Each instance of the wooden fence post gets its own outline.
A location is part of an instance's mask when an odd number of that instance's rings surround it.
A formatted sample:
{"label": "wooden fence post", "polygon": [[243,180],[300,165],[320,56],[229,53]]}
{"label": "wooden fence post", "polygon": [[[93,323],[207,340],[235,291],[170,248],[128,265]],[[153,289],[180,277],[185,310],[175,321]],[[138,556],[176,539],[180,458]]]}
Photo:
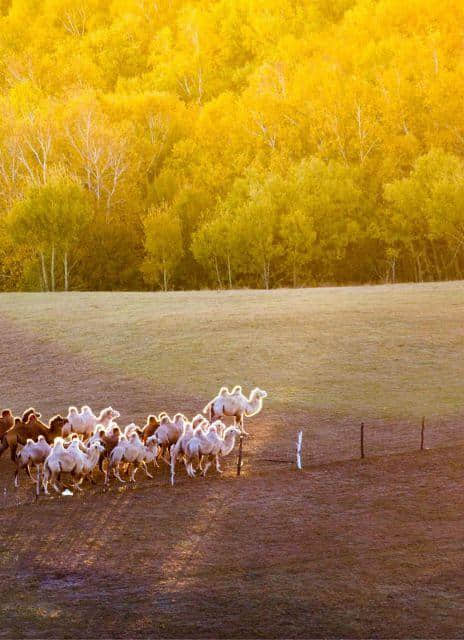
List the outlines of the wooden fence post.
{"label": "wooden fence post", "polygon": [[298,433],[297,445],[296,460],[297,467],[300,471],[302,469],[301,458],[302,440],[303,432],[300,430]]}
{"label": "wooden fence post", "polygon": [[361,459],[364,459],[365,456],[364,451],[364,424],[365,423],[361,422],[360,437],[360,447]]}
{"label": "wooden fence post", "polygon": [[237,464],[237,476],[240,476],[241,472],[242,462],[243,442],[243,434],[241,434],[239,440],[239,448]]}
{"label": "wooden fence post", "polygon": [[420,450],[423,451],[424,449],[424,439],[425,421],[425,417],[422,417],[421,434],[421,443]]}

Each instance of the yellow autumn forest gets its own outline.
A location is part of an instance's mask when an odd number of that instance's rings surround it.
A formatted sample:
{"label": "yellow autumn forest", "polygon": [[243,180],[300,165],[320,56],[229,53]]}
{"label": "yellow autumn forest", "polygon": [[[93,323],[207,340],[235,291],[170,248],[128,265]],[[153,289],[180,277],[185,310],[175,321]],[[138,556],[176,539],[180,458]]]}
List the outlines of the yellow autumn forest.
{"label": "yellow autumn forest", "polygon": [[0,290],[174,289],[244,287],[311,286],[320,284],[435,280],[464,277],[464,3],[453,0],[0,0]]}

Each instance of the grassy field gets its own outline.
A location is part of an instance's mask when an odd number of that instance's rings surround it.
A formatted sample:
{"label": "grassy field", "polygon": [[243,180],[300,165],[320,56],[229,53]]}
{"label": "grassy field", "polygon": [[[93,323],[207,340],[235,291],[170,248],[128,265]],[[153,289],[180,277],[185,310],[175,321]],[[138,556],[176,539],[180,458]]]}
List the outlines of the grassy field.
{"label": "grassy field", "polygon": [[[131,488],[114,485],[104,494],[101,483],[81,496],[41,498],[37,505],[24,478],[20,491],[13,490],[11,461],[0,458],[0,638],[151,637],[461,637],[464,623],[460,569],[464,561],[462,512],[464,499],[462,472],[463,428],[464,282],[333,289],[152,294],[136,293],[5,294],[0,296],[0,406],[11,406],[17,413],[33,403],[46,417],[71,405],[88,403],[96,410],[110,404],[122,411],[121,423],[142,422],[149,412],[182,410],[189,414],[198,412],[222,384],[264,387],[270,395],[262,413],[247,424],[254,437],[246,441],[243,477],[235,478],[233,455],[226,463],[224,476],[190,480],[181,472],[177,486],[170,488],[165,470]],[[304,430],[304,471],[273,459],[293,461],[295,432]],[[359,420],[366,420],[366,461],[358,461]],[[427,415],[426,443],[432,450],[418,454],[420,416]]]}
{"label": "grassy field", "polygon": [[462,375],[464,324],[464,283],[453,283],[294,290],[211,292],[139,293],[4,294],[0,296],[1,315],[36,341],[56,345],[76,359],[100,368],[106,377],[108,372],[122,373],[156,388],[157,396],[200,397],[200,405],[211,397],[220,385],[240,383],[246,388],[258,385],[269,391],[269,408],[282,411],[293,408],[383,419],[431,414],[447,415],[461,409],[463,386]]}

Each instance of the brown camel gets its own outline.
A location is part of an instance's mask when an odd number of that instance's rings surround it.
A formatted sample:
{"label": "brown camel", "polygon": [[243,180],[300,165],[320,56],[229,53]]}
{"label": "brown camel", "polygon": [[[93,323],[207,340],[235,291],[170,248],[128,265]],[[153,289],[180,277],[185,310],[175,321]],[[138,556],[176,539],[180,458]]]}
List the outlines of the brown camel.
{"label": "brown camel", "polygon": [[0,419],[0,438],[2,438],[6,431],[8,431],[14,424],[14,418],[10,409],[6,409],[2,411]]}
{"label": "brown camel", "polygon": [[160,425],[159,418],[153,415],[149,415],[147,419],[147,424],[143,427],[142,434],[142,439],[145,444],[148,438],[153,435],[155,431]]}
{"label": "brown camel", "polygon": [[14,462],[16,458],[16,453],[18,445],[26,445],[28,437],[36,442],[39,435],[43,435],[48,444],[52,444],[55,438],[62,435],[62,428],[67,423],[67,419],[58,415],[50,419],[48,427],[37,418],[35,412],[31,413],[29,409],[26,423],[21,418],[15,418],[14,426],[12,427],[3,435],[0,447],[0,457],[6,449],[10,448],[11,459]]}

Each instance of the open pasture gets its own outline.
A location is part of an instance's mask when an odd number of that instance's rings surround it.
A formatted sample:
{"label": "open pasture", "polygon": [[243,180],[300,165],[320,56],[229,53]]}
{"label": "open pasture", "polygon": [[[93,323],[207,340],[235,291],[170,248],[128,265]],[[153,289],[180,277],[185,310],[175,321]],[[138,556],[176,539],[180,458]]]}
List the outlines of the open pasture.
{"label": "open pasture", "polygon": [[[0,597],[1,637],[232,637],[409,636],[460,637],[464,620],[459,566],[464,563],[463,530],[463,393],[464,283],[333,289],[152,294],[142,293],[9,294],[0,296],[1,359],[0,406],[10,406],[17,413],[34,404],[46,418],[73,405],[90,404],[96,411],[110,404],[121,412],[120,424],[141,423],[153,411],[197,413],[223,384],[241,384],[247,392],[257,384],[268,392],[262,413],[245,423],[253,438],[246,441],[243,477],[236,479],[233,454],[227,459],[225,476],[190,479],[181,470],[175,488],[169,487],[167,470],[160,471],[153,481],[140,479],[134,489],[113,484],[106,494],[100,484],[80,496],[43,498],[35,505],[25,477],[18,492],[13,491],[13,466],[5,454],[0,461]],[[302,427],[304,471],[270,459],[293,460],[295,434]],[[359,421],[366,421],[366,461],[348,460],[358,455]],[[420,416],[427,416],[426,444],[433,449],[418,454]]]}

